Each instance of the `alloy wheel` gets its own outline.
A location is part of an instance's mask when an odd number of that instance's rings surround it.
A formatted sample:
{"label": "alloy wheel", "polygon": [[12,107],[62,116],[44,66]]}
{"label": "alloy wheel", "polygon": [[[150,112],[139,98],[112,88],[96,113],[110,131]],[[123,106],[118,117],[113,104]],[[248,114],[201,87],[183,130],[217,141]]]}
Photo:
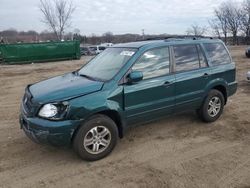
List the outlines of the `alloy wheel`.
{"label": "alloy wheel", "polygon": [[92,154],[98,154],[106,150],[110,144],[111,140],[111,134],[109,130],[106,127],[102,126],[97,126],[88,131],[84,138],[84,144],[83,142],[84,147],[87,151],[88,152]]}
{"label": "alloy wheel", "polygon": [[215,96],[216,97],[212,97],[209,102],[208,107],[208,112],[209,116],[214,117],[220,112],[221,108],[221,101],[219,97]]}

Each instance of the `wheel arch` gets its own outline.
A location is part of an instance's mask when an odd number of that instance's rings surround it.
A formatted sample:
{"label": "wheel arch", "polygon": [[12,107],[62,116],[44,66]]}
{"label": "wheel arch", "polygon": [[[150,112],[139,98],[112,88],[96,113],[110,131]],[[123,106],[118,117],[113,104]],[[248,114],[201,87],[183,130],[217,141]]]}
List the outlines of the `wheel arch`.
{"label": "wheel arch", "polygon": [[216,80],[212,80],[211,83],[210,81],[206,88],[206,95],[203,97],[205,98],[209,92],[213,89],[215,89],[219,91],[223,94],[225,102],[226,105],[228,96],[227,86],[227,82],[223,79],[214,79]]}
{"label": "wheel arch", "polygon": [[228,97],[227,92],[227,90],[225,86],[223,85],[217,85],[215,86],[211,89],[215,89],[219,91],[223,94],[225,102],[226,105],[227,102],[227,97],[228,99],[227,95]]}
{"label": "wheel arch", "polygon": [[123,138],[124,132],[124,128],[122,119],[120,115],[117,111],[113,110],[105,110],[101,111],[93,115],[100,114],[104,115],[108,117],[114,121],[118,129],[119,137],[122,138]]}
{"label": "wheel arch", "polygon": [[123,138],[125,128],[122,117],[121,116],[117,111],[109,109],[105,109],[98,111],[88,116],[88,118],[86,118],[86,120],[82,122],[82,124],[77,127],[74,131],[71,138],[71,142],[72,142],[79,129],[84,123],[86,121],[92,117],[92,116],[97,115],[99,114],[104,115],[108,117],[114,121],[116,125],[118,130],[119,138]]}

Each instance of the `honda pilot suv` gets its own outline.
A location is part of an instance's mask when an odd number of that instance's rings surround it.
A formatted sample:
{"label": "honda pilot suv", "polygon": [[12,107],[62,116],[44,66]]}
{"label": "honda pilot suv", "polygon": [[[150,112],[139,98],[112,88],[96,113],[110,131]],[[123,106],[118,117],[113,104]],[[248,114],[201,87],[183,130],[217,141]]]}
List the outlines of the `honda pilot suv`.
{"label": "honda pilot suv", "polygon": [[126,129],[134,125],[148,122],[169,115],[189,110],[196,110],[200,118],[205,122],[212,122],[218,119],[221,115],[229,97],[237,91],[237,83],[235,79],[235,66],[224,43],[216,39],[186,39],[180,40],[167,40],[147,41],[121,44],[108,48],[81,68],[73,72],[52,78],[27,86],[22,102],[20,120],[21,127],[29,138],[38,143],[49,143],[53,145],[71,145],[81,158],[93,161],[103,158],[111,152],[117,143],[118,138],[122,138]]}

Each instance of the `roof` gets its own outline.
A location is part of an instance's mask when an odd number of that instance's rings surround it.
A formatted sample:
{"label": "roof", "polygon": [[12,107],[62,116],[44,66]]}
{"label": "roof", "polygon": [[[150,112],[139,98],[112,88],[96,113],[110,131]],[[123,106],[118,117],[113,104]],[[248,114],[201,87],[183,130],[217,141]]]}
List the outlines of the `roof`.
{"label": "roof", "polygon": [[135,42],[125,43],[117,44],[111,47],[131,48],[140,48],[146,46],[156,45],[171,44],[169,45],[178,44],[183,44],[196,43],[219,42],[217,41],[221,42],[222,41],[218,39],[200,38],[183,39],[177,38],[170,39],[172,38],[165,40],[153,40],[143,41]]}

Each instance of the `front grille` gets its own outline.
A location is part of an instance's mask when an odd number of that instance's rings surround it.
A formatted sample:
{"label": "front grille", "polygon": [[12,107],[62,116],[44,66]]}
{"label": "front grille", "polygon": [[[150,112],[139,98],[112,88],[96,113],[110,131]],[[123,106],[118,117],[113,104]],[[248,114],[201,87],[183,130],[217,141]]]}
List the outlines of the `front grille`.
{"label": "front grille", "polygon": [[29,89],[26,89],[23,99],[22,104],[23,102],[23,107],[26,113],[26,115],[29,115],[31,111],[32,106],[32,102],[31,99],[32,99],[31,95],[28,90]]}
{"label": "front grille", "polygon": [[25,114],[27,117],[31,117],[34,116],[38,108],[38,106],[33,100],[33,98],[31,94],[28,89],[29,88],[26,88],[24,96],[22,102],[23,110]]}

